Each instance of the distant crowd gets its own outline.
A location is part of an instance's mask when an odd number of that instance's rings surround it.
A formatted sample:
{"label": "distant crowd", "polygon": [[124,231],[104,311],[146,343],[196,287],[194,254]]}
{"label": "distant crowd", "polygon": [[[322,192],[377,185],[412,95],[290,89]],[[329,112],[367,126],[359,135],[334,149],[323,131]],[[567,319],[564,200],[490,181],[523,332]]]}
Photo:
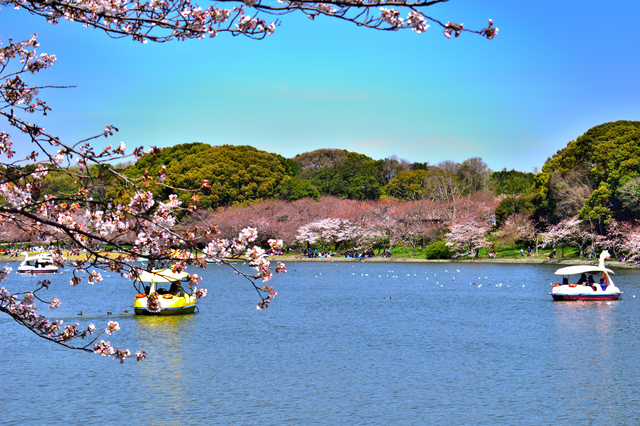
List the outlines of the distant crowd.
{"label": "distant crowd", "polygon": [[[309,249],[306,249],[301,252],[301,254],[309,258],[317,258],[336,257],[338,256],[346,258],[371,258],[376,256],[373,249],[369,249],[362,251],[358,251],[350,250],[340,253],[341,254],[331,252],[321,251]],[[379,256],[384,257],[391,257],[391,253],[387,250],[386,250]]]}

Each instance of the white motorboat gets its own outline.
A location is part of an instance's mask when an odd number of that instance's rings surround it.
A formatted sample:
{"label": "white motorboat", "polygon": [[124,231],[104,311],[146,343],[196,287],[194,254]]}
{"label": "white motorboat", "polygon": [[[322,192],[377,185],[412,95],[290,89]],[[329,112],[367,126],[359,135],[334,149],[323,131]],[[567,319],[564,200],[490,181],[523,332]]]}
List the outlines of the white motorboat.
{"label": "white motorboat", "polygon": [[[551,294],[554,300],[569,301],[584,300],[582,301],[617,300],[622,293],[618,287],[616,287],[611,277],[614,272],[604,266],[604,260],[610,257],[610,253],[606,250],[601,253],[598,265],[577,265],[560,268],[554,274],[564,276],[562,283],[553,284],[553,288]],[[569,276],[580,275],[580,279],[570,280]],[[597,282],[593,275],[597,275]]]}

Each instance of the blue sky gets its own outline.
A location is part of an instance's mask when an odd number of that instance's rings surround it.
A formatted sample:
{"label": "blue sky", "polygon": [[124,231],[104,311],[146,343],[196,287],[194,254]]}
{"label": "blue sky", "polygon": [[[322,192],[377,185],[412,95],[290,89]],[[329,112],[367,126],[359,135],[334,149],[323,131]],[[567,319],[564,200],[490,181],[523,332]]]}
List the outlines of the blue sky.
{"label": "blue sky", "polygon": [[[101,32],[67,22],[54,26],[23,11],[0,8],[0,38],[22,39],[36,31],[43,51],[57,55],[58,63],[38,76],[38,84],[77,86],[69,89],[50,89],[41,95],[53,109],[48,118],[32,117],[34,121],[67,141],[76,141],[101,132],[105,124],[113,124],[121,130],[113,139],[97,141],[99,145],[124,141],[128,146],[166,146],[197,141],[217,145],[249,145],[288,157],[321,148],[339,148],[362,153],[378,160],[393,155],[415,162],[461,161],[480,156],[493,170],[510,169],[529,171],[542,166],[547,158],[595,125],[618,120],[640,120],[640,27],[635,23],[640,13],[640,1],[574,1],[452,0],[427,11],[437,19],[464,23],[467,28],[482,29],[491,17],[501,31],[493,41],[466,33],[457,39],[446,39],[437,25],[420,35],[410,32],[377,32],[327,18],[311,21],[303,17],[285,16],[273,36],[261,41],[223,35],[213,39],[145,45],[129,40],[113,40]],[[27,146],[18,146],[26,154]]]}

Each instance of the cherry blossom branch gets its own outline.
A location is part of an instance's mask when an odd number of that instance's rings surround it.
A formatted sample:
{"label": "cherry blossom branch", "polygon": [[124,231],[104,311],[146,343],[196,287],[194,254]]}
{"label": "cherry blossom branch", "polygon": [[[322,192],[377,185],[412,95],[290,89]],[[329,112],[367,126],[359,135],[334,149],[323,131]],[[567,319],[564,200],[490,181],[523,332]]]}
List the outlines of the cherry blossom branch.
{"label": "cherry blossom branch", "polygon": [[[112,37],[129,37],[142,42],[164,42],[174,39],[181,40],[216,36],[220,33],[229,33],[234,36],[243,35],[258,40],[272,34],[281,23],[278,19],[269,22],[260,16],[281,16],[295,12],[302,13],[312,20],[319,16],[335,18],[371,29],[387,31],[410,29],[418,33],[426,32],[431,22],[443,28],[445,37],[458,36],[463,32],[480,34],[488,39],[494,38],[498,30],[490,19],[488,26],[480,30],[469,30],[462,24],[441,21],[426,14],[421,10],[449,0],[410,1],[404,0],[330,0],[322,2],[303,0],[243,0],[219,0],[205,10],[190,0],[151,0],[147,2],[136,0],[116,2],[104,0],[0,0],[0,5],[11,6],[24,9],[35,15],[41,16],[55,25],[62,19],[79,22],[87,26],[102,30]],[[404,10],[408,11],[406,17],[400,17]]]}
{"label": "cherry blossom branch", "polygon": [[[99,137],[111,137],[118,129],[111,125],[105,126],[104,132],[71,144],[65,143],[42,128],[18,116],[16,112],[45,114],[50,109],[38,97],[39,90],[28,87],[21,76],[48,68],[55,62],[55,56],[36,53],[38,45],[35,34],[31,39],[0,48],[0,82],[0,113],[13,128],[25,134],[38,149],[23,159],[0,163],[0,220],[4,229],[14,227],[45,241],[64,236],[71,243],[86,250],[87,259],[77,261],[70,282],[73,287],[85,280],[90,284],[102,281],[102,276],[95,270],[88,272],[88,266],[116,272],[133,281],[143,270],[128,263],[139,256],[146,256],[150,261],[146,269],[151,270],[156,262],[169,261],[173,272],[183,271],[190,265],[205,267],[207,262],[197,256],[198,247],[218,233],[216,227],[196,226],[178,232],[175,212],[183,208],[176,195],[170,195],[166,201],[157,201],[149,190],[151,183],[163,184],[164,168],[155,177],[147,172],[138,180],[131,179],[109,166],[109,162],[127,157],[124,142],[116,148],[109,146],[98,152],[90,144]],[[48,281],[42,281],[35,291],[11,294],[4,288],[0,289],[0,310],[40,337],[69,348],[98,353],[124,362],[132,352],[114,347],[108,342],[96,339],[103,333],[111,334],[120,328],[114,321],[87,344],[77,345],[69,342],[76,338],[85,339],[96,331],[93,325],[82,331],[78,324],[62,326],[62,321],[50,321],[43,315],[36,315],[36,301],[46,303],[38,292],[48,288]],[[260,286],[254,282],[261,279],[263,283],[271,279],[272,271],[264,250],[256,246],[250,249],[248,244],[258,238],[255,229],[246,228],[236,240],[228,241],[214,238],[204,251],[213,259],[231,266],[227,260],[245,256],[257,272],[253,275],[237,271],[251,281],[260,298],[259,309],[266,308],[276,293],[269,285]],[[63,173],[74,178],[79,187],[77,193],[58,196],[44,192],[43,181],[50,172]],[[105,183],[102,169],[106,170],[118,185],[126,191],[127,198],[121,203],[108,197],[91,198],[89,189],[92,185]],[[0,131],[0,155],[10,159],[14,156],[10,134]],[[206,289],[198,288],[200,277],[191,273],[189,286],[196,300],[206,296]],[[94,248],[97,241],[117,247],[118,255],[112,257]],[[57,249],[51,253],[54,264],[59,267],[66,266],[61,250]],[[118,240],[130,234],[135,240],[132,247],[127,247]],[[270,251],[281,249],[282,241],[270,240]],[[6,279],[12,268],[4,268],[0,273],[0,281]],[[54,297],[48,306],[54,310],[62,302]],[[145,154],[143,148],[135,148],[133,155],[136,159]],[[274,269],[276,274],[287,271],[282,263]],[[135,357],[139,360],[146,358],[144,352],[138,352]],[[20,64],[11,69],[11,60],[18,60]],[[37,162],[40,154],[46,156],[46,162]],[[197,207],[193,203],[187,209],[194,212]],[[160,149],[151,147],[149,152],[157,153]],[[50,152],[58,148],[56,155]],[[91,170],[96,167],[97,175]]]}
{"label": "cherry blossom branch", "polygon": [[[50,321],[43,315],[36,315],[37,306],[35,300],[45,302],[35,294],[40,290],[48,288],[51,283],[45,280],[38,283],[39,287],[32,292],[10,294],[4,287],[0,288],[0,312],[6,314],[19,324],[25,327],[39,337],[70,349],[101,354],[103,356],[111,356],[123,363],[131,354],[130,350],[115,348],[109,343],[103,340],[96,342],[103,333],[110,335],[119,330],[119,324],[113,321],[109,322],[106,329],[91,338],[89,342],[80,346],[69,344],[75,338],[85,339],[94,334],[96,328],[92,323],[84,330],[80,329],[78,322],[73,325],[63,325],[63,320]],[[0,272],[0,281],[4,281],[13,270],[6,266]],[[49,309],[53,310],[60,306],[61,301],[54,296],[49,305]],[[147,354],[143,351],[138,351],[135,358],[139,361],[145,359]]]}

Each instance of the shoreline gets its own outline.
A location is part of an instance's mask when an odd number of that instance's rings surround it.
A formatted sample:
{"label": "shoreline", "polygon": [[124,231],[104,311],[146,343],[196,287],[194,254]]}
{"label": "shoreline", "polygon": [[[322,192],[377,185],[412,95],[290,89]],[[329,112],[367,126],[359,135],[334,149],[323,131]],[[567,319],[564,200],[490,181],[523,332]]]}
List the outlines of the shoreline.
{"label": "shoreline", "polygon": [[[360,258],[328,257],[323,257],[311,258],[304,256],[277,256],[271,255],[266,259],[284,262],[343,262],[347,263],[352,262],[396,263],[486,263],[509,264],[533,264],[556,265],[597,265],[599,260],[559,259],[555,259],[527,257],[520,259],[499,258],[459,259],[431,259],[409,258],[380,257]],[[640,269],[640,264],[632,263],[623,263],[616,261],[608,261],[606,266],[611,267],[625,269]],[[0,262],[22,262],[23,258],[7,256],[0,256]],[[70,260],[80,260],[83,256],[74,256],[67,259]],[[244,259],[229,259],[229,261],[244,261]]]}
{"label": "shoreline", "polygon": [[[347,262],[406,263],[491,263],[514,264],[534,264],[557,265],[598,265],[598,260],[560,259],[541,259],[535,258],[513,259],[504,258],[490,259],[426,259],[404,258],[395,258],[391,257],[387,258],[378,257],[366,258],[321,257],[315,258],[310,258],[303,256],[270,256],[267,258],[284,262],[290,261],[301,262]],[[630,263],[623,263],[616,261],[607,261],[607,267],[616,267],[624,269],[640,269],[640,264]]]}

